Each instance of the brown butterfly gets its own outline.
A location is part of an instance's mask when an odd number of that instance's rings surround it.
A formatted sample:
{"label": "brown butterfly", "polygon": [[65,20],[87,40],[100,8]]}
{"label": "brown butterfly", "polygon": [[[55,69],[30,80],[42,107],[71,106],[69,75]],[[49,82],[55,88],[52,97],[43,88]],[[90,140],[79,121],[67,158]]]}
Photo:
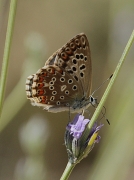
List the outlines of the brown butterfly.
{"label": "brown butterfly", "polygon": [[90,54],[91,56],[90,49],[88,39],[84,33],[80,33],[73,38],[62,47],[55,52],[46,62],[45,65],[34,74],[29,76],[26,81],[26,92],[27,98],[31,100],[32,104],[36,106],[41,106],[50,112],[57,112],[69,110],[72,112],[80,112],[85,109],[87,109],[94,100],[94,99],[91,95],[91,85],[92,81],[91,80],[92,70],[91,59]]}

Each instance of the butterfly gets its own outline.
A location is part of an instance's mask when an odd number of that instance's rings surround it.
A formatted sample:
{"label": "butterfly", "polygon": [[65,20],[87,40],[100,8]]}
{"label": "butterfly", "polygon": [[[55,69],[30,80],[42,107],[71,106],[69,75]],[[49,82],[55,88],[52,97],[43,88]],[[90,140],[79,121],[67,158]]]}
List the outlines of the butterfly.
{"label": "butterfly", "polygon": [[84,33],[80,33],[73,38],[69,41],[63,46],[59,49],[46,61],[45,65],[34,74],[29,76],[26,80],[26,92],[27,98],[31,100],[32,105],[37,106],[42,106],[46,110],[50,112],[70,111],[71,112],[80,112],[85,109],[86,109],[93,103],[94,99],[91,95],[92,79],[92,71],[91,56],[89,44],[87,37]]}

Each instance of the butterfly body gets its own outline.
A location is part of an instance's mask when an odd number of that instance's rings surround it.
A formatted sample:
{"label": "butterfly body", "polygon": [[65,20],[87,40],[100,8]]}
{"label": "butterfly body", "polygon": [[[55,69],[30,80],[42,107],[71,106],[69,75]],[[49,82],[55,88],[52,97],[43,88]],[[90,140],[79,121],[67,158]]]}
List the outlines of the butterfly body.
{"label": "butterfly body", "polygon": [[61,48],[58,50],[46,61],[45,66],[40,69],[34,74],[28,77],[26,81],[26,92],[27,98],[31,100],[32,104],[36,106],[41,106],[45,109],[51,112],[57,112],[69,110],[72,112],[80,112],[84,109],[87,109],[91,102],[91,97],[90,99],[91,91],[91,78],[92,70],[89,44],[86,35],[82,33],[76,36]]}

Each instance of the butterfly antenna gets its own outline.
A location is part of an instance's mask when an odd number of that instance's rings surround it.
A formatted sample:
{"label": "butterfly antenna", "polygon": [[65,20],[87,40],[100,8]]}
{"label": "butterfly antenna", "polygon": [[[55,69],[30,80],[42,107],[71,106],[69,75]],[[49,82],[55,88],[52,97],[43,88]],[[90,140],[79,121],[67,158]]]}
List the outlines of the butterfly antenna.
{"label": "butterfly antenna", "polygon": [[92,94],[91,96],[93,96],[95,92],[99,90],[104,84],[112,78],[113,74],[103,82]]}
{"label": "butterfly antenna", "polygon": [[110,123],[108,119],[106,119],[107,122],[110,126]]}
{"label": "butterfly antenna", "polygon": [[104,114],[102,110],[101,112],[102,114],[103,115],[101,119],[100,120],[103,118],[105,118],[106,121],[107,121],[107,122],[110,126],[110,123],[108,119],[106,119],[105,117],[106,111],[106,107],[104,105],[103,107],[105,111]]}

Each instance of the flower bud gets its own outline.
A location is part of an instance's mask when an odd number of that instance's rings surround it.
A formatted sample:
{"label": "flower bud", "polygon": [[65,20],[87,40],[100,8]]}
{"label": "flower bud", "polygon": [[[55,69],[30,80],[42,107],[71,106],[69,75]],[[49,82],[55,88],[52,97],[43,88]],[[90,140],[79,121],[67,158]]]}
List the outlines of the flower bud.
{"label": "flower bud", "polygon": [[94,144],[99,142],[100,138],[100,137],[98,134],[98,133],[100,129],[103,125],[97,126],[97,123],[94,124],[91,130],[85,138],[84,133],[86,127],[89,122],[90,124],[90,120],[88,119],[84,119],[84,116],[79,114],[77,114],[72,122],[67,125],[65,134],[65,138],[64,138],[69,160],[72,164],[80,162],[83,158],[87,156],[90,151],[91,151],[94,146]]}

